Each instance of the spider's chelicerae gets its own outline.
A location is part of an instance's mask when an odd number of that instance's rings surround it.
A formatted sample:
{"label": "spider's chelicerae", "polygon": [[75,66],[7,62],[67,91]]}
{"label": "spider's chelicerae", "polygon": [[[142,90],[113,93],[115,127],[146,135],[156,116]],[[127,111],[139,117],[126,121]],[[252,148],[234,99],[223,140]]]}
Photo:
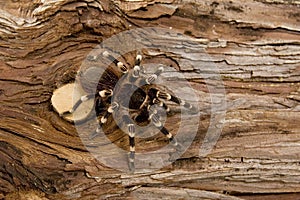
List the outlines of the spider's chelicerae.
{"label": "spider's chelicerae", "polygon": [[149,75],[145,74],[144,68],[141,64],[142,56],[137,54],[133,68],[128,67],[106,51],[102,54],[113,63],[114,67],[112,68],[107,68],[99,79],[96,92],[95,94],[84,95],[76,102],[71,110],[62,114],[65,115],[72,113],[78,108],[81,103],[94,97],[94,106],[99,125],[92,137],[100,133],[102,127],[107,121],[108,117],[114,114],[114,120],[118,122],[118,126],[122,126],[122,130],[126,130],[129,137],[129,142],[130,148],[128,165],[131,172],[135,170],[135,145],[136,125],[145,124],[153,123],[157,129],[167,137],[172,145],[176,148],[180,148],[180,145],[172,134],[164,126],[161,120],[159,109],[165,109],[166,113],[170,111],[167,102],[170,101],[182,106],[194,113],[197,112],[196,108],[189,103],[159,88],[154,82],[163,71],[163,67],[159,67],[153,74]]}

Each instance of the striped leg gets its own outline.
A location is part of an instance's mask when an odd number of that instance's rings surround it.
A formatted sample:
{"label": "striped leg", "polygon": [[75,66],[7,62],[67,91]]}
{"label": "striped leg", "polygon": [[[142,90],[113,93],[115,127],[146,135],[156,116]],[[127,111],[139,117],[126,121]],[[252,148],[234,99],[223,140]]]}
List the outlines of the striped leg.
{"label": "striped leg", "polygon": [[[95,97],[95,94],[89,94],[85,95],[81,96],[82,97],[78,100],[77,101],[69,111],[66,111],[60,114],[62,116],[69,115],[75,112],[76,110],[80,105],[82,103],[89,100],[90,99]],[[100,97],[105,98],[103,97],[108,97],[112,95],[112,90],[103,90],[99,92]]]}
{"label": "striped leg", "polygon": [[[102,127],[103,124],[106,123],[107,119],[111,113],[112,113],[119,107],[118,103],[114,102],[105,110],[105,111],[103,110],[106,109],[101,107],[101,110],[96,112],[104,112],[104,114],[100,117],[100,114],[98,118],[99,125],[95,131],[96,132],[91,133],[89,137],[90,140],[94,139],[96,137],[101,133]],[[112,96],[113,95],[113,91],[110,89],[103,89],[105,90],[101,90],[98,94],[102,99],[100,99],[101,102],[103,98],[107,98]]]}
{"label": "striped leg", "polygon": [[172,145],[176,147],[175,148],[179,150],[181,146],[180,144],[179,146],[179,144],[174,136],[163,126],[162,127],[160,130],[169,140]]}
{"label": "striped leg", "polygon": [[149,112],[151,113],[149,117],[149,121],[150,119],[152,122],[156,127],[157,128],[168,138],[170,143],[178,150],[181,150],[181,146],[174,137],[162,124],[160,120],[156,110],[154,108],[152,111],[151,107]]}
{"label": "striped leg", "polygon": [[81,96],[81,97],[73,106],[69,111],[66,111],[60,114],[61,116],[65,116],[73,113],[80,105],[82,103],[86,101],[87,101],[95,96],[95,94],[87,94],[89,95],[85,95]]}
{"label": "striped leg", "polygon": [[135,65],[133,69],[133,72],[131,73],[131,77],[130,81],[133,82],[134,82],[139,78],[141,70],[142,71],[143,71],[143,67],[141,66],[140,65],[142,57],[141,55],[138,55],[136,56]]}
{"label": "striped leg", "polygon": [[132,82],[132,83],[138,80],[138,77],[139,79],[141,69],[140,66],[136,65],[135,67],[134,65],[133,71],[134,72],[130,73],[130,82]]}
{"label": "striped leg", "polygon": [[189,110],[193,112],[197,112],[197,109],[189,103],[177,97],[166,92],[160,91],[156,89],[152,88],[151,90],[153,91],[151,91],[155,96],[156,98],[160,99],[174,102],[179,105],[180,105]]}
{"label": "striped leg", "polygon": [[105,97],[109,97],[113,95],[113,91],[110,89],[103,89],[105,90],[101,90],[99,93],[100,97],[105,98]]}
{"label": "striped leg", "polygon": [[113,102],[104,113],[101,117],[98,118],[99,125],[95,131],[95,132],[92,133],[89,137],[89,139],[93,139],[98,136],[101,132],[102,126],[106,123],[109,116],[118,109],[119,105],[118,103],[114,102]]}
{"label": "striped leg", "polygon": [[164,70],[163,67],[159,67],[154,74],[153,74],[146,78],[145,82],[147,83],[145,84],[152,84]]}
{"label": "striped leg", "polygon": [[126,73],[128,72],[128,68],[120,61],[118,60],[106,51],[105,52],[104,50],[103,55],[106,57],[118,67],[121,72]]}
{"label": "striped leg", "polygon": [[135,128],[134,124],[129,124],[127,125],[128,127],[129,143],[130,144],[129,161],[129,168],[130,172],[134,172],[135,170]]}
{"label": "striped leg", "polygon": [[125,125],[127,125],[127,129],[129,138],[129,142],[130,148],[129,152],[128,163],[129,171],[133,173],[135,170],[135,137],[136,131],[135,126],[132,122],[132,121],[128,115],[124,115],[122,118]]}
{"label": "striped leg", "polygon": [[136,57],[135,64],[135,66],[140,66],[141,61],[142,59],[142,57],[139,53]]}

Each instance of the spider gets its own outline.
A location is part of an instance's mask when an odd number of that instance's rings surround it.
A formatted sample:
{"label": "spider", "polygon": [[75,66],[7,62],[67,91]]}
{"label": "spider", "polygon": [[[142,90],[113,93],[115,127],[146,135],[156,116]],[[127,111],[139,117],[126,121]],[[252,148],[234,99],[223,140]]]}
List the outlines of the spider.
{"label": "spider", "polygon": [[164,71],[164,67],[159,67],[152,75],[146,75],[144,67],[141,65],[142,57],[139,53],[136,56],[134,66],[130,68],[106,51],[103,52],[103,56],[109,59],[114,66],[110,68],[107,68],[99,79],[95,93],[82,96],[74,105],[71,110],[63,113],[62,115],[67,115],[72,113],[78,108],[81,103],[93,98],[94,98],[94,107],[99,125],[95,131],[90,137],[91,139],[100,133],[102,127],[107,121],[109,117],[114,114],[114,119],[119,122],[117,126],[122,126],[122,130],[126,130],[129,138],[129,143],[128,166],[130,172],[134,172],[135,168],[135,144],[136,126],[139,125],[153,123],[156,128],[169,139],[169,141],[176,149],[180,149],[181,145],[177,141],[175,137],[168,130],[161,121],[159,109],[164,109],[167,114],[170,110],[167,104],[168,101],[173,102],[195,113],[198,112],[196,108],[189,103],[161,89],[154,83],[160,74]]}

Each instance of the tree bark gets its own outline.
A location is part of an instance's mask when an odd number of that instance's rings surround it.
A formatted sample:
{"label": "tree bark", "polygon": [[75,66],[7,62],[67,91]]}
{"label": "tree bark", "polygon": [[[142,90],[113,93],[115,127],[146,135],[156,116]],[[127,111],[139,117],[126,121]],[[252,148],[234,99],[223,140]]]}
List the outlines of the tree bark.
{"label": "tree bark", "polygon": [[[11,199],[146,199],[230,199],[297,199],[300,195],[300,127],[299,123],[300,99],[300,1],[258,0],[245,1],[179,0],[127,1],[89,0],[29,1],[21,0],[1,2],[0,31],[0,84],[1,117],[0,130],[0,198]],[[73,82],[82,63],[93,49],[102,42],[123,31],[147,27],[161,27],[190,38],[189,42],[182,42],[179,47],[175,35],[155,35],[152,39],[139,34],[142,41],[163,46],[174,44],[170,51],[159,51],[159,46],[142,52],[148,62],[162,63],[171,66],[184,75],[200,99],[196,103],[200,108],[199,126],[193,142],[183,155],[169,165],[154,171],[130,174],[109,168],[92,156],[84,145],[73,124],[58,115],[51,102],[53,92],[68,83]],[[198,149],[204,144],[213,143],[219,127],[211,127],[212,122],[223,126],[220,137],[209,155],[201,156]],[[139,152],[167,144],[161,139],[142,142],[138,148]],[[226,94],[226,102],[221,98],[214,104],[219,110],[214,110],[211,98],[220,95],[218,83],[223,83]],[[176,129],[178,117],[176,113],[170,117],[169,129]],[[192,54],[198,46],[205,50],[205,56],[197,57]],[[210,76],[216,73],[217,69],[223,82],[216,82]],[[165,72],[174,85],[178,80],[172,81],[176,73]],[[219,118],[218,112],[226,110],[226,118]],[[127,142],[121,138],[117,141],[118,145],[124,146]],[[212,63],[218,68],[211,68],[207,63]],[[213,135],[206,138],[208,132]],[[120,130],[113,131],[121,134]]]}

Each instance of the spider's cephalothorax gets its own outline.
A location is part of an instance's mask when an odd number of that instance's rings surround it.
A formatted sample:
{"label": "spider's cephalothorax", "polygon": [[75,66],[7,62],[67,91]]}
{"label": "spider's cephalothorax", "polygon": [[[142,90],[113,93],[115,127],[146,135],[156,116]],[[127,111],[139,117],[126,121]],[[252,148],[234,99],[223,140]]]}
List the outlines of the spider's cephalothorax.
{"label": "spider's cephalothorax", "polygon": [[[198,111],[190,104],[167,92],[163,91],[154,84],[155,81],[163,71],[163,67],[159,67],[153,74],[147,76],[144,72],[144,69],[141,65],[142,56],[137,54],[134,67],[131,69],[111,55],[106,51],[102,54],[106,57],[115,65],[115,69],[105,71],[99,81],[97,86],[97,90],[95,94],[90,94],[82,96],[74,105],[72,109],[64,114],[73,113],[81,103],[95,97],[94,105],[99,124],[99,126],[96,130],[94,136],[101,132],[101,127],[106,123],[109,116],[113,115],[119,127],[122,126],[122,130],[125,130],[129,137],[130,152],[129,153],[129,170],[134,172],[135,168],[134,162],[135,158],[135,145],[136,125],[139,125],[153,123],[169,140],[178,149],[180,145],[173,136],[163,125],[160,118],[160,113],[158,108],[164,109],[169,113],[169,109],[166,103],[170,101],[182,106],[194,112]],[[115,73],[116,69],[120,72]]]}

